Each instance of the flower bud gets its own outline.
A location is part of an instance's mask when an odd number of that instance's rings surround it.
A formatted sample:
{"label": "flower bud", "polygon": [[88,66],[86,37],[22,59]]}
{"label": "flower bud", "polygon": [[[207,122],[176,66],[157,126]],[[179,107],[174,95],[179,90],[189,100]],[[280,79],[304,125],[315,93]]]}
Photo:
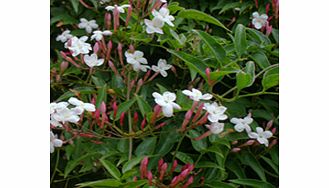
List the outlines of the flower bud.
{"label": "flower bud", "polygon": [[268,2],[266,5],[266,14],[268,15],[270,7],[270,4]]}
{"label": "flower bud", "polygon": [[106,105],[104,101],[103,100],[100,106],[100,112],[102,113],[106,113]]}
{"label": "flower bud", "polygon": [[166,171],[168,167],[168,165],[169,164],[165,163],[161,166],[159,180],[162,181],[164,177]]}
{"label": "flower bud", "polygon": [[130,6],[128,8],[127,15],[125,23],[126,27],[127,27],[132,14],[132,8],[133,10],[132,5],[131,3]]}
{"label": "flower bud", "polygon": [[148,171],[147,174],[148,183],[151,187],[152,185],[153,176],[151,171]]}
{"label": "flower bud", "polygon": [[111,14],[107,12],[106,14],[105,12],[104,23],[105,21],[105,26],[107,30],[110,30],[111,26]]}
{"label": "flower bud", "polygon": [[183,186],[182,188],[188,188],[189,185],[193,183],[194,179],[192,175],[188,180]]}
{"label": "flower bud", "polygon": [[123,55],[122,50],[123,46],[122,43],[119,43],[117,48],[120,62],[123,67],[124,67],[123,59]]}
{"label": "flower bud", "polygon": [[143,81],[142,79],[139,79],[137,85],[135,93],[137,94],[139,91],[144,82]]}
{"label": "flower bud", "polygon": [[140,168],[141,179],[145,179],[143,178],[147,176],[147,171],[148,161],[148,157],[143,157],[145,158],[141,161]]}
{"label": "flower bud", "polygon": [[146,119],[145,116],[141,124],[141,130],[143,130],[144,129],[147,122],[146,123]]}
{"label": "flower bud", "polygon": [[115,66],[112,62],[112,61],[109,60],[108,63],[109,66],[114,73],[115,75],[119,76],[119,74]]}
{"label": "flower bud", "polygon": [[235,147],[237,148],[233,148],[231,151],[231,152],[236,153],[237,153],[242,149]]}
{"label": "flower bud", "polygon": [[276,133],[276,128],[274,127],[271,131],[273,135]]}
{"label": "flower bud", "polygon": [[179,177],[177,176],[175,176],[172,180],[169,186],[171,187],[175,187],[179,182]]}
{"label": "flower bud", "polygon": [[276,139],[272,140],[268,147],[268,149],[270,149],[278,143],[278,141],[279,140]]}
{"label": "flower bud", "polygon": [[163,158],[161,158],[158,162],[158,170],[159,174],[161,170],[161,166],[162,166],[164,162]]}
{"label": "flower bud", "polygon": [[115,119],[117,114],[118,107],[116,101],[114,101],[112,105],[113,113],[113,119]]}
{"label": "flower bud", "polygon": [[112,47],[113,47],[112,41],[111,40],[107,43],[107,47],[106,58],[108,60],[110,60]]}
{"label": "flower bud", "polygon": [[61,74],[66,70],[68,66],[68,62],[67,61],[63,61],[60,66],[60,70]]}
{"label": "flower bud", "polygon": [[266,126],[266,130],[268,130],[272,127],[273,123],[273,120],[272,120],[268,122]]}
{"label": "flower bud", "polygon": [[198,108],[196,113],[193,119],[192,120],[193,123],[197,121],[197,120],[201,115],[201,113],[203,109],[204,103],[202,103]]}
{"label": "flower bud", "polygon": [[177,160],[174,160],[172,166],[170,170],[170,173],[173,173],[176,168],[178,164]]}
{"label": "flower bud", "polygon": [[97,41],[93,47],[93,50],[96,55],[99,50],[99,45]]}
{"label": "flower bud", "polygon": [[125,113],[123,111],[120,116],[120,125],[123,126],[124,125],[124,121]]}
{"label": "flower bud", "polygon": [[145,82],[149,77],[151,73],[151,70],[148,70],[146,74],[144,76],[143,81]]}
{"label": "flower bud", "polygon": [[158,129],[166,125],[166,122],[164,122],[160,124],[155,127],[155,129]]}
{"label": "flower bud", "polygon": [[192,110],[188,110],[185,115],[185,118],[182,124],[181,129],[183,131],[185,131],[187,124],[189,123],[192,116],[193,112]]}
{"label": "flower bud", "polygon": [[134,112],[133,123],[136,124],[137,124],[138,120],[138,113],[136,112]]}

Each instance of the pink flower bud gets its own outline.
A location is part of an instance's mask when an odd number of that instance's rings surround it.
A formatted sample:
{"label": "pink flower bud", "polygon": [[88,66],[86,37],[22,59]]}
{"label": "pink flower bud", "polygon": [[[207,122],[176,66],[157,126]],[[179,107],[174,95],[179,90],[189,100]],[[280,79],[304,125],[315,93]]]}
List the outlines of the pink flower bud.
{"label": "pink flower bud", "polygon": [[109,30],[110,30],[111,26],[111,14],[109,13],[105,13],[104,21],[106,29]]}
{"label": "pink flower bud", "polygon": [[182,124],[181,129],[183,131],[185,131],[187,124],[189,123],[192,116],[193,112],[192,110],[188,110],[185,115],[185,118]]}
{"label": "pink flower bud", "polygon": [[237,153],[242,149],[238,148],[233,148],[231,151],[231,152],[236,153]]}
{"label": "pink flower bud", "polygon": [[60,72],[62,73],[66,70],[68,66],[68,62],[67,61],[63,61],[60,66]]}
{"label": "pink flower bud", "polygon": [[133,123],[136,124],[137,124],[138,120],[138,113],[136,112],[134,112]]}
{"label": "pink flower bud", "polygon": [[129,50],[130,52],[134,52],[135,50],[134,46],[131,44],[129,46]]}
{"label": "pink flower bud", "polygon": [[143,81],[142,79],[139,79],[137,85],[135,93],[137,94],[139,91],[144,82]]}
{"label": "pink flower bud", "polygon": [[268,2],[266,5],[266,14],[268,15],[270,7],[270,4]]}
{"label": "pink flower bud", "polygon": [[134,183],[135,182],[138,180],[137,176],[134,176],[133,179]]}
{"label": "pink flower bud", "polygon": [[158,162],[158,170],[159,174],[161,170],[161,166],[162,166],[164,162],[163,158],[161,158]]}
{"label": "pink flower bud", "polygon": [[256,140],[250,140],[245,143],[247,145],[253,145],[255,141]]}
{"label": "pink flower bud", "polygon": [[273,29],[271,25],[269,25],[269,22],[266,26],[266,36],[269,36],[271,34],[272,30]]}
{"label": "pink flower bud", "polygon": [[276,133],[276,128],[274,127],[271,131],[273,135]]}
{"label": "pink flower bud", "polygon": [[112,62],[112,60],[111,62],[109,59],[108,64],[111,69],[115,74],[115,75],[119,76],[119,74],[115,66]]}
{"label": "pink flower bud", "polygon": [[190,172],[189,169],[186,169],[180,173],[179,176],[178,175],[180,181],[182,181],[188,176]]}
{"label": "pink flower bud", "polygon": [[147,171],[148,161],[149,163],[148,157],[143,157],[145,158],[141,161],[140,168],[141,179],[144,179],[145,176],[147,176]]}
{"label": "pink flower bud", "polygon": [[141,130],[143,130],[144,129],[147,122],[146,123],[146,119],[145,116],[141,124]]}
{"label": "pink flower bud", "polygon": [[194,179],[192,175],[188,180],[183,186],[182,188],[188,188],[189,185],[193,183]]}
{"label": "pink flower bud", "polygon": [[268,147],[270,149],[278,143],[278,141],[279,140],[275,139],[273,140],[272,140]]}
{"label": "pink flower bud", "polygon": [[123,111],[120,116],[120,125],[123,126],[124,125],[124,121],[125,113]]}
{"label": "pink flower bud", "polygon": [[174,160],[172,166],[170,170],[170,173],[173,173],[176,168],[178,164],[177,160]]}
{"label": "pink flower bud", "polygon": [[67,57],[67,55],[62,51],[60,51],[60,53],[62,57],[62,58],[66,59]]}
{"label": "pink flower bud", "polygon": [[204,103],[202,103],[198,108],[196,113],[193,119],[192,120],[193,123],[197,121],[197,120],[201,115],[201,113],[203,109]]}
{"label": "pink flower bud", "polygon": [[97,41],[93,47],[93,50],[96,55],[99,50],[99,45]]}
{"label": "pink flower bud", "polygon": [[115,7],[113,11],[113,16],[114,28],[114,32],[116,32],[120,24],[119,21],[120,21],[119,18],[120,20],[119,15],[119,11],[117,7]]}
{"label": "pink flower bud", "polygon": [[151,119],[150,123],[153,124],[155,123],[155,121],[160,113],[161,111],[161,106],[157,105],[154,107],[154,112],[151,118]]}
{"label": "pink flower bud", "polygon": [[106,113],[106,105],[104,101],[103,100],[100,106],[100,109],[101,113]]}
{"label": "pink flower bud", "polygon": [[122,43],[119,43],[117,48],[120,62],[122,66],[124,66],[123,59],[123,55],[122,50],[123,46]]}
{"label": "pink flower bud", "polygon": [[151,171],[148,171],[147,174],[148,183],[151,187],[152,185],[153,176]]}
{"label": "pink flower bud", "polygon": [[255,5],[257,9],[258,7],[258,0],[255,0]]}
{"label": "pink flower bud", "polygon": [[116,117],[117,112],[118,108],[116,101],[114,101],[112,105],[113,113],[113,119],[117,118]]}
{"label": "pink flower bud", "polygon": [[179,182],[179,177],[177,176],[175,176],[172,180],[170,184],[170,187],[175,187]]}
{"label": "pink flower bud", "polygon": [[164,177],[166,171],[168,167],[168,165],[169,164],[165,163],[161,166],[159,180],[162,181]]}
{"label": "pink flower bud", "polygon": [[132,9],[132,4],[130,4],[130,6],[128,8],[127,15],[125,23],[126,27],[128,26],[129,21],[131,17],[133,8]]}
{"label": "pink flower bud", "polygon": [[202,125],[206,123],[208,119],[208,114],[209,114],[207,111],[206,114],[195,124],[200,125]]}
{"label": "pink flower bud", "polygon": [[148,70],[146,74],[144,76],[143,81],[145,82],[149,77],[151,73],[151,70]]}
{"label": "pink flower bud", "polygon": [[166,125],[166,122],[164,122],[160,124],[155,127],[155,129],[158,129]]}
{"label": "pink flower bud", "polygon": [[272,120],[268,122],[266,126],[266,130],[268,130],[272,127],[273,123],[273,120]]}
{"label": "pink flower bud", "polygon": [[110,60],[112,47],[113,47],[112,41],[111,40],[107,43],[107,47],[106,58],[108,60]]}
{"label": "pink flower bud", "polygon": [[232,145],[235,145],[239,142],[236,140],[232,142]]}

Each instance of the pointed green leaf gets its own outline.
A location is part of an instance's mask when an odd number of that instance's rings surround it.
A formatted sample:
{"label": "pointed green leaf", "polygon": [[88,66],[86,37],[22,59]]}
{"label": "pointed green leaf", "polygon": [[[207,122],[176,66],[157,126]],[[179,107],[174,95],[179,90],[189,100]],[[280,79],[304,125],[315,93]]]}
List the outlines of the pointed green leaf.
{"label": "pointed green leaf", "polygon": [[114,179],[102,179],[104,180],[99,180],[90,182],[80,183],[76,185],[79,187],[118,187],[122,185],[123,184],[119,181]]}
{"label": "pointed green leaf", "polygon": [[105,167],[105,168],[115,179],[120,180],[121,174],[120,172],[113,163],[109,161],[104,159],[100,159],[101,164]]}
{"label": "pointed green leaf", "polygon": [[239,57],[243,54],[247,53],[246,52],[247,46],[246,33],[245,28],[242,24],[238,24],[238,25],[235,30],[234,42],[235,48],[236,51]]}
{"label": "pointed green leaf", "polygon": [[265,69],[266,67],[270,66],[270,63],[267,57],[263,52],[260,51],[250,56],[256,63],[261,69]]}
{"label": "pointed green leaf", "polygon": [[275,67],[269,70],[264,73],[262,81],[262,85],[264,89],[264,91],[272,87],[279,85],[279,68],[277,67]]}
{"label": "pointed green leaf", "polygon": [[[120,115],[124,112],[128,111],[133,104],[135,103],[136,99],[137,98],[133,98],[133,99],[126,101],[122,103],[118,106],[118,109],[117,114],[115,120],[119,120],[120,119]],[[113,113],[112,115],[112,120],[113,118]]]}
{"label": "pointed green leaf", "polygon": [[107,88],[107,84],[104,84],[106,85],[102,85],[104,86],[98,89],[98,93],[96,103],[96,108],[99,108],[101,103],[104,101],[105,103],[106,101],[106,96],[107,92],[106,94]]}
{"label": "pointed green leaf", "polygon": [[254,179],[236,179],[234,180],[229,180],[229,181],[234,183],[236,184],[250,186],[254,188],[274,188],[276,187],[271,184],[267,182]]}
{"label": "pointed green leaf", "polygon": [[152,109],[150,105],[141,97],[137,95],[134,97],[136,97],[137,103],[141,113],[142,113],[142,114],[144,117],[147,113],[152,112]]}
{"label": "pointed green leaf", "polygon": [[150,138],[145,138],[137,147],[135,151],[135,155],[138,156],[142,156],[149,155],[153,154],[153,153],[155,149],[157,138],[158,137],[148,137]]}
{"label": "pointed green leaf", "polygon": [[143,156],[139,156],[141,157],[136,157],[128,161],[123,165],[122,169],[122,173],[124,173],[128,171],[129,170],[130,170],[140,163],[140,161],[145,157]]}

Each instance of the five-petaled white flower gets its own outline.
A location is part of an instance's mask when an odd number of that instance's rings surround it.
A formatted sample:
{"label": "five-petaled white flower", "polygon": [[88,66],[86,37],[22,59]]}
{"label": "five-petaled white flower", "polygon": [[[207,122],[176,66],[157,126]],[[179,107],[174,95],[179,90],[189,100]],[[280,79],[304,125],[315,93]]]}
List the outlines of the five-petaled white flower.
{"label": "five-petaled white flower", "polygon": [[272,137],[272,132],[267,130],[268,131],[264,131],[263,128],[259,127],[257,127],[256,130],[256,132],[249,132],[248,135],[250,138],[257,139],[257,140],[260,144],[264,144],[267,148],[269,143],[268,138]]}
{"label": "five-petaled white flower", "polygon": [[64,108],[60,110],[57,110],[57,112],[53,114],[52,115],[53,120],[57,121],[58,122],[67,123],[65,122],[77,123],[80,119],[80,118],[76,112],[72,110],[67,108]]}
{"label": "five-petaled white flower", "polygon": [[213,96],[211,94],[207,93],[203,95],[199,90],[192,88],[192,91],[187,90],[183,90],[182,93],[188,96],[190,96],[188,97],[194,101],[206,100],[210,100]]}
{"label": "five-petaled white flower", "polygon": [[162,7],[159,11],[153,10],[152,13],[153,16],[160,19],[161,20],[171,26],[173,26],[175,25],[171,22],[175,20],[175,18],[171,15],[170,14],[169,9],[168,9],[164,7]]}
{"label": "five-petaled white flower", "polygon": [[215,102],[211,103],[205,103],[203,109],[204,109],[209,113],[208,118],[209,121],[212,122],[218,122],[219,120],[223,120],[227,119],[227,115],[224,114],[227,108],[223,106],[220,106]]}
{"label": "five-petaled white flower", "polygon": [[90,55],[85,55],[84,58],[85,63],[90,67],[93,68],[95,66],[99,66],[103,64],[104,63],[104,59],[98,59],[97,54],[91,54],[93,55],[88,56]]}
{"label": "five-petaled white flower", "polygon": [[158,66],[152,65],[152,70],[156,72],[160,72],[160,73],[163,77],[167,77],[168,74],[167,74],[166,70],[169,70],[172,66],[173,65],[168,65],[166,60],[164,59],[159,59],[158,64]]}
{"label": "five-petaled white flower", "polygon": [[79,22],[78,27],[81,29],[85,29],[87,33],[91,33],[93,29],[97,29],[98,27],[98,25],[95,20],[92,20],[88,21],[87,19],[83,18],[81,18],[80,20],[80,24]]}
{"label": "five-petaled white flower", "polygon": [[209,125],[207,123],[205,126],[210,130],[212,134],[217,134],[221,133],[224,129],[224,123],[214,122]]}
{"label": "five-petaled white flower", "polygon": [[234,124],[235,124],[234,129],[238,132],[243,132],[241,131],[245,130],[250,133],[251,129],[249,125],[250,124],[254,121],[253,120],[250,115],[247,116],[242,119],[243,118],[233,118],[229,121]]}
{"label": "five-petaled white flower", "polygon": [[91,40],[92,40],[96,39],[94,40],[98,41],[102,40],[104,34],[104,36],[112,35],[112,32],[108,30],[103,31],[97,30],[98,31],[93,31],[93,35],[91,36]]}
{"label": "five-petaled white flower", "polygon": [[148,63],[146,58],[142,57],[144,56],[144,53],[141,51],[140,51],[137,50],[132,53],[131,53],[127,51],[125,52],[126,60],[127,62],[133,66],[133,70],[135,71],[139,71],[140,70],[144,72],[147,72],[147,69],[151,68],[147,65],[142,65]]}
{"label": "five-petaled white flower", "polygon": [[63,143],[63,141],[59,139],[57,139],[57,135],[54,135],[52,131],[50,131],[50,153],[53,153],[54,151],[54,147],[61,147]]}
{"label": "five-petaled white flower", "polygon": [[74,36],[70,34],[70,30],[64,30],[66,31],[62,32],[62,34],[57,36],[56,39],[56,41],[60,41],[64,43],[68,40]]}
{"label": "five-petaled white flower", "polygon": [[65,108],[68,108],[66,107],[70,104],[66,102],[61,102],[57,103],[53,102],[54,103],[50,103],[50,114],[52,114],[56,113],[56,112],[61,110]]}
{"label": "five-petaled white flower", "polygon": [[268,17],[266,14],[259,15],[259,13],[257,12],[255,12],[251,15],[253,16],[252,23],[256,29],[260,29],[265,26],[266,26]]}
{"label": "five-petaled white flower", "polygon": [[127,8],[131,6],[129,4],[125,4],[120,6],[116,5],[112,6],[107,6],[105,9],[108,11],[113,11],[116,7],[120,13],[125,13],[124,7],[125,8]]}
{"label": "five-petaled white flower", "polygon": [[163,93],[163,95],[160,94],[156,92],[153,92],[152,95],[155,99],[155,102],[162,107],[162,111],[165,117],[172,117],[173,115],[173,110],[176,109],[181,109],[181,107],[173,101],[177,100],[176,99],[176,94],[167,91]]}
{"label": "five-petaled white flower", "polygon": [[159,18],[158,17],[154,17],[152,20],[144,19],[144,23],[145,23],[147,27],[146,26],[146,31],[149,35],[150,34],[156,33],[163,34],[162,26],[163,27],[164,26],[164,22]]}
{"label": "five-petaled white flower", "polygon": [[88,43],[85,42],[89,39],[88,38],[87,36],[84,36],[79,38],[75,37],[71,38],[68,42],[65,43],[65,48],[67,48],[72,51],[72,56],[76,56],[80,54],[88,54],[91,49],[92,51],[91,45]]}
{"label": "five-petaled white flower", "polygon": [[96,109],[95,110],[95,105],[90,103],[85,103],[82,101],[81,101],[74,97],[72,97],[67,101],[71,104],[76,106],[76,107],[72,109],[70,109],[74,112],[79,115],[83,113],[84,111],[85,110],[90,112],[94,112]]}

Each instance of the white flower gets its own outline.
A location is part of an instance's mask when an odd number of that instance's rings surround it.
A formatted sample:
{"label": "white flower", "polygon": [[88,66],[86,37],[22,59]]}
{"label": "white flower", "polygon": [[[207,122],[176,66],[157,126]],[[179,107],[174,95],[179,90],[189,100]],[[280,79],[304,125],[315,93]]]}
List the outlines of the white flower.
{"label": "white flower", "polygon": [[57,135],[55,136],[51,130],[50,133],[50,153],[53,153],[54,151],[54,147],[61,147],[63,143],[63,141],[59,139],[57,139]]}
{"label": "white flower", "polygon": [[152,21],[147,19],[144,19],[144,23],[145,23],[147,27],[146,26],[146,31],[149,35],[150,34],[156,33],[163,34],[163,30],[161,29],[164,25],[164,23],[160,18],[156,17],[154,17]]}
{"label": "white flower", "polygon": [[50,120],[50,124],[56,127],[62,127],[63,125],[61,123],[54,119],[53,115],[51,115]]}
{"label": "white flower", "polygon": [[209,121],[212,122],[218,122],[219,120],[223,120],[227,119],[227,115],[224,114],[227,108],[223,106],[217,106],[219,105],[215,102],[211,103],[205,103],[203,109],[204,109],[209,113],[208,118]]}
{"label": "white flower", "polygon": [[90,112],[94,112],[96,110],[94,104],[89,103],[85,103],[81,101],[74,97],[72,97],[67,101],[71,104],[76,106],[76,107],[72,109],[70,109],[74,112],[79,115],[83,113],[84,111],[85,110]]}
{"label": "white flower", "polygon": [[256,29],[260,29],[265,26],[266,26],[268,17],[266,14],[259,15],[259,13],[257,12],[255,12],[251,15],[253,16],[252,23]]}
{"label": "white flower", "polygon": [[159,11],[153,10],[152,13],[153,16],[160,19],[161,20],[171,26],[173,26],[175,25],[171,22],[175,20],[175,19],[172,15],[168,14],[171,13],[168,11],[170,10],[164,7],[162,7]]}
{"label": "white flower", "polygon": [[81,29],[85,29],[87,33],[91,33],[93,29],[97,29],[98,27],[98,25],[95,20],[92,20],[88,21],[87,19],[83,18],[81,18],[80,20],[80,24],[79,22],[78,27]]}
{"label": "white flower", "polygon": [[98,59],[97,54],[91,54],[93,55],[88,56],[90,55],[85,55],[84,58],[85,63],[90,67],[99,66],[103,64],[104,63],[104,59]]}
{"label": "white flower", "polygon": [[65,30],[67,31],[62,32],[62,34],[57,36],[56,39],[56,41],[60,41],[64,43],[65,42],[69,39],[73,37],[74,36],[70,34],[70,30]]}
{"label": "white flower", "polygon": [[88,54],[91,49],[92,51],[91,44],[84,42],[88,40],[88,37],[86,36],[84,36],[79,38],[75,37],[71,38],[68,42],[65,43],[65,48],[67,48],[72,51],[72,56],[76,56],[80,54]]}
{"label": "white flower", "polygon": [[176,99],[176,97],[175,93],[172,93],[167,91],[163,93],[163,95],[160,94],[156,92],[153,92],[152,95],[155,98],[155,102],[162,107],[162,111],[165,117],[169,117],[173,116],[173,109],[181,109],[181,107],[173,101],[177,100]]}
{"label": "white flower", "polygon": [[112,35],[112,32],[108,30],[102,31],[96,30],[98,31],[93,31],[93,35],[91,36],[91,40],[92,40],[96,39],[94,40],[98,41],[102,40],[104,34],[104,36]]}
{"label": "white flower", "polygon": [[188,90],[183,90],[182,93],[190,97],[190,99],[192,99],[194,101],[206,100],[210,100],[213,96],[211,94],[207,93],[203,95],[199,90],[192,88],[192,92]]}
{"label": "white flower", "polygon": [[125,4],[120,6],[116,5],[112,6],[107,6],[105,9],[108,11],[113,11],[116,7],[120,13],[125,13],[124,7],[125,8],[127,8],[131,6],[129,4]]}
{"label": "white flower", "polygon": [[156,72],[160,72],[160,73],[163,77],[167,77],[167,73],[166,70],[169,70],[172,66],[173,65],[168,65],[166,60],[164,59],[159,59],[158,64],[158,66],[153,65],[152,68],[152,70]]}
{"label": "white flower", "polygon": [[147,72],[147,69],[150,68],[148,65],[142,65],[148,63],[146,58],[142,57],[144,56],[144,53],[140,51],[137,50],[132,53],[131,53],[127,51],[125,52],[126,60],[127,62],[133,66],[133,70],[135,71],[139,71],[140,70],[144,72]]}
{"label": "white flower", "polygon": [[80,119],[80,118],[76,112],[70,109],[66,108],[62,109],[61,110],[56,112],[57,113],[52,114],[52,117],[55,121],[64,123],[66,122],[77,123]]}
{"label": "white flower", "polygon": [[163,3],[167,3],[167,0],[159,0]]}
{"label": "white flower", "polygon": [[66,102],[61,102],[57,103],[53,102],[54,103],[50,103],[50,114],[52,114],[56,113],[56,112],[61,110],[65,108],[68,108],[66,107],[70,104]]}
{"label": "white flower", "polygon": [[100,5],[101,4],[104,4],[110,2],[112,0],[99,0]]}
{"label": "white flower", "polygon": [[272,135],[273,135],[271,131],[264,131],[263,128],[259,127],[257,127],[256,130],[257,133],[253,132],[249,132],[248,135],[251,138],[257,139],[257,140],[260,144],[264,144],[267,148],[269,143],[268,138],[272,137]]}
{"label": "white flower", "polygon": [[250,124],[254,121],[253,120],[250,116],[250,115],[247,116],[242,119],[243,118],[233,118],[229,121],[234,124],[235,124],[234,129],[238,132],[243,132],[241,131],[245,130],[250,133],[251,129],[249,125]]}
{"label": "white flower", "polygon": [[214,122],[212,123],[211,124],[211,125],[206,124],[205,126],[210,130],[212,134],[217,134],[221,133],[224,129],[224,123]]}

